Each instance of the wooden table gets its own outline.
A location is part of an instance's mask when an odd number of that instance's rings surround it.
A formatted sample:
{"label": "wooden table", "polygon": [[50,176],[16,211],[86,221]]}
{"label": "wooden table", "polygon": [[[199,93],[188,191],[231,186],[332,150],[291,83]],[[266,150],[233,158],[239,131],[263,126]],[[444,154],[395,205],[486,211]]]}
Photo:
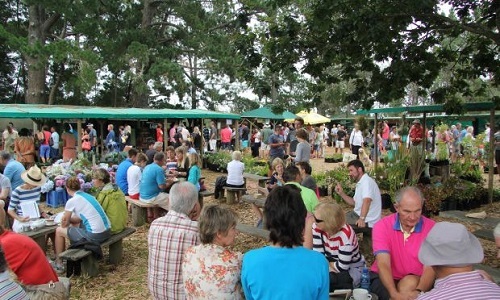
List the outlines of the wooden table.
{"label": "wooden table", "polygon": [[46,253],[47,244],[46,241],[48,235],[55,233],[55,231],[58,226],[57,224],[52,224],[54,225],[47,225],[41,228],[35,229],[37,230],[33,230],[22,232],[19,233],[22,234],[32,238]]}
{"label": "wooden table", "polygon": [[257,181],[259,187],[264,187],[266,186],[266,182],[270,180],[270,177],[257,175],[255,174],[247,173],[243,173],[243,177],[248,180],[250,180]]}

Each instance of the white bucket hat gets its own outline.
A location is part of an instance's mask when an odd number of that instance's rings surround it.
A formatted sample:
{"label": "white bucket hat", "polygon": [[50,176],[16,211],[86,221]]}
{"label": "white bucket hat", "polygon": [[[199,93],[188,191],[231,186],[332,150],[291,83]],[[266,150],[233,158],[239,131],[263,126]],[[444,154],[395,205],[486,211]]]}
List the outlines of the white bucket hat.
{"label": "white bucket hat", "polygon": [[450,266],[457,267],[470,265],[480,263],[484,257],[483,249],[478,239],[473,234],[468,231],[464,225],[457,223],[441,222],[436,224],[429,232],[425,240],[421,246],[418,256],[421,263],[427,266]]}
{"label": "white bucket hat", "polygon": [[25,171],[21,174],[21,178],[22,178],[24,182],[34,186],[41,186],[45,184],[46,180],[46,176],[41,172],[40,168],[36,165],[33,165],[29,170]]}

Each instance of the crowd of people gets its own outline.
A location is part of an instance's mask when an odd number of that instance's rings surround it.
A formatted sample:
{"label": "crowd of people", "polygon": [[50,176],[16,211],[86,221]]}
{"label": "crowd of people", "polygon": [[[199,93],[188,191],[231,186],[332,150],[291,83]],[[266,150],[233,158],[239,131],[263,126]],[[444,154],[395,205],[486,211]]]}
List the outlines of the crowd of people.
{"label": "crowd of people", "polygon": [[[219,205],[207,205],[202,209],[198,196],[202,188],[200,151],[232,150],[235,133],[227,123],[219,130],[214,122],[200,130],[196,125],[191,133],[184,125],[173,123],[169,131],[168,147],[164,147],[164,133],[162,124],[158,124],[154,136],[143,153],[131,146],[131,129],[129,125],[121,126],[119,134],[115,134],[113,124],[107,125],[108,133],[104,142],[109,152],[125,150],[128,157],[118,165],[114,184],[107,170],[98,168],[91,173],[95,193],[82,192],[80,180],[76,177],[68,178],[65,187],[70,197],[65,206],[60,225],[53,236],[55,259],[48,262],[42,249],[29,238],[19,234],[30,218],[23,213],[23,203],[33,202],[41,212],[41,217],[51,218],[39,207],[41,188],[47,179],[36,162],[35,146],[38,140],[39,158],[42,163],[59,156],[59,149],[63,148],[62,159],[70,161],[76,153],[76,136],[70,125],[59,138],[55,127],[44,126],[41,132],[34,135],[19,133],[9,124],[3,139],[6,149],[0,152],[0,163],[4,168],[0,182],[0,224],[4,224],[7,216],[13,219],[12,231],[0,227],[0,296],[8,295],[20,299],[29,299],[29,295],[47,293],[67,297],[69,290],[66,280],[56,276],[65,270],[59,255],[69,243],[71,248],[85,241],[98,245],[127,226],[128,212],[125,196],[147,203],[157,204],[162,210],[147,212],[152,221],[148,233],[148,287],[153,299],[328,299],[329,291],[358,288],[366,261],[354,229],[365,228],[371,230],[374,261],[370,269],[370,290],[381,299],[470,299],[478,295],[485,299],[500,299],[500,289],[486,273],[474,270],[473,265],[482,261],[484,256],[481,244],[463,225],[444,222],[438,223],[422,215],[424,200],[419,188],[409,187],[400,190],[395,200],[395,213],[383,217],[381,194],[376,182],[366,173],[364,162],[358,158],[347,163],[350,179],[356,183],[354,196],[347,195],[339,183],[333,188],[343,201],[354,208],[346,213],[339,204],[320,202],[317,186],[313,179],[310,159],[324,156],[324,147],[330,146],[343,153],[346,143],[355,156],[365,147],[366,137],[357,123],[350,134],[342,125],[329,128],[306,125],[299,117],[289,126],[274,125],[274,131],[266,124],[252,132],[244,121],[239,129],[242,149],[251,148],[253,155],[265,157],[270,163],[270,181],[260,191],[266,198],[264,209],[252,206],[258,221],[256,225],[269,231],[270,245],[243,254],[227,248],[234,244],[238,217],[230,208]],[[381,152],[403,146],[403,140],[396,129],[381,121],[375,146]],[[244,187],[242,151],[232,151],[232,159],[227,168],[226,186]],[[415,119],[408,134],[410,146],[421,147],[428,137],[419,121]],[[87,140],[91,151],[97,146],[97,133],[90,122],[80,137]],[[43,274],[36,275],[26,270],[36,264]],[[7,272],[7,267],[17,274],[19,282],[12,281]],[[495,135],[496,154],[500,153],[500,132]],[[494,231],[500,249],[500,223]]]}

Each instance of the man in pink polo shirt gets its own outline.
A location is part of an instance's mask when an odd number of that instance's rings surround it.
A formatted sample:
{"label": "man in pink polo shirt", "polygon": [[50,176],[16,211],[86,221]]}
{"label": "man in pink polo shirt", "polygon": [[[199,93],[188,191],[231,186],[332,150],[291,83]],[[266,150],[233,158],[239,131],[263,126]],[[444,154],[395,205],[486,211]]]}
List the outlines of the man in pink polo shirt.
{"label": "man in pink polo shirt", "polygon": [[371,291],[377,295],[380,300],[391,299],[415,299],[420,292],[431,290],[435,276],[432,267],[423,265],[418,259],[418,255],[421,245],[436,222],[421,215],[424,202],[423,196],[417,187],[408,187],[401,190],[397,196],[395,206],[397,213],[387,216],[374,225],[372,235],[375,261],[371,269]]}

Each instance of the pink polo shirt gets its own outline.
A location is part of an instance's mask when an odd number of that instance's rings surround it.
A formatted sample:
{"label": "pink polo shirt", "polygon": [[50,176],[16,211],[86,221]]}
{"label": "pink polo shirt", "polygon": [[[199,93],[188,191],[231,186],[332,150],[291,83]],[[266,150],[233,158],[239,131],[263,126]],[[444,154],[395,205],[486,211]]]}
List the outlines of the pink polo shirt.
{"label": "pink polo shirt", "polygon": [[[400,280],[405,276],[411,274],[421,276],[423,272],[423,265],[418,258],[418,254],[421,245],[429,232],[436,222],[423,216],[415,227],[414,232],[405,240],[400,225],[398,214],[395,213],[380,220],[374,225],[372,233],[372,239],[374,256],[381,253],[389,253],[391,261],[392,275],[395,280]],[[370,270],[378,274],[378,268],[376,260]]]}

